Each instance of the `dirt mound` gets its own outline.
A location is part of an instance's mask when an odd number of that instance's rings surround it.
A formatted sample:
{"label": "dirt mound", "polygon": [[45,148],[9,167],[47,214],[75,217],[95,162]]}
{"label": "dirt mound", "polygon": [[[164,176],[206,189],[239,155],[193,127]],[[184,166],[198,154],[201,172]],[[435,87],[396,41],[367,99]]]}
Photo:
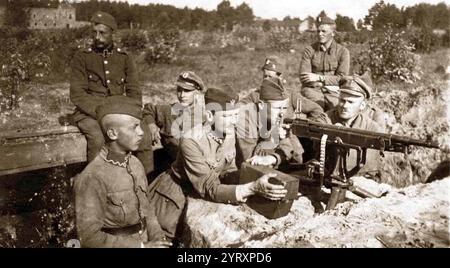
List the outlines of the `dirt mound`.
{"label": "dirt mound", "polygon": [[420,184],[400,189],[391,190],[386,196],[376,199],[359,199],[339,204],[336,209],[316,215],[310,199],[304,196],[299,197],[294,203],[290,213],[285,217],[273,220],[268,220],[245,205],[237,206],[214,203],[192,198],[188,198],[188,208],[185,222],[183,242],[185,247],[450,247],[449,221],[450,213],[448,209],[450,202],[450,176],[448,178],[428,184]]}

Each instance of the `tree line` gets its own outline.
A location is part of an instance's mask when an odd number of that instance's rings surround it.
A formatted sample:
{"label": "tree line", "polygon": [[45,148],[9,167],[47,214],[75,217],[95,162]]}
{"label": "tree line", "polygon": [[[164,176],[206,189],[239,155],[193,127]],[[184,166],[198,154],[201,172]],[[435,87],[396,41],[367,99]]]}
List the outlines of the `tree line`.
{"label": "tree line", "polygon": [[[193,30],[202,30],[211,31],[219,29],[231,30],[235,24],[245,25],[252,24],[255,17],[252,10],[245,2],[233,8],[228,0],[224,0],[218,4],[215,10],[209,11],[199,8],[192,9],[188,8],[177,8],[171,5],[155,4],[149,4],[144,6],[125,2],[90,0],[85,1],[72,3],[76,10],[77,20],[88,21],[95,11],[100,10],[110,13],[117,19],[120,28],[138,27],[142,28],[153,27],[173,27],[188,31]],[[381,30],[385,25],[390,24],[397,28],[403,28],[411,25],[421,28],[438,29],[448,29],[450,25],[450,7],[443,2],[435,5],[423,3],[408,7],[399,8],[393,4],[386,3],[382,0],[368,10],[368,14],[363,20],[359,19],[356,25],[352,18],[336,14],[337,31],[350,32],[359,29],[370,28],[374,30]],[[28,23],[26,8],[31,7],[57,7],[63,1],[53,0],[0,0],[0,6],[7,6],[7,11],[5,17],[6,24],[11,26],[26,27]],[[282,20],[287,22],[292,21],[300,22],[300,18],[291,18],[287,16]],[[325,14],[323,10],[319,16]]]}

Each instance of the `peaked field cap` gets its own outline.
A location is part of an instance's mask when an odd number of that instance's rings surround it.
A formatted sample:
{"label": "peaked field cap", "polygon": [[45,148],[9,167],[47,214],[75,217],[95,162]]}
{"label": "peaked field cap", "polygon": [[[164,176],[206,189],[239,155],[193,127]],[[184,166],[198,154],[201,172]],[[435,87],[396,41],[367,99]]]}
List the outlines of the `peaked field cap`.
{"label": "peaked field cap", "polygon": [[142,119],[142,109],[141,105],[138,100],[126,96],[120,95],[112,96],[107,98],[101,105],[97,107],[96,112],[97,120],[100,121],[105,115],[112,114],[122,114],[129,115],[138,119]]}
{"label": "peaked field cap", "polygon": [[177,80],[175,84],[180,87],[184,89],[193,91],[194,90],[198,90],[204,93],[205,93],[206,89],[206,88],[203,81],[202,80],[198,75],[191,71],[185,71],[181,73],[180,73]]}
{"label": "peaked field cap", "polygon": [[283,74],[283,69],[284,67],[281,60],[278,56],[273,55],[266,57],[264,64],[261,68],[263,70],[267,70],[274,71],[281,74],[282,72]]}
{"label": "peaked field cap", "polygon": [[284,100],[288,98],[288,95],[285,89],[281,80],[282,79],[272,77],[268,77],[268,78],[263,79],[259,92],[260,92],[260,99],[264,101],[275,100]]}
{"label": "peaked field cap", "polygon": [[317,23],[317,25],[321,25],[326,24],[332,25],[336,24],[334,20],[327,16],[318,16],[316,21]]}
{"label": "peaked field cap", "polygon": [[373,85],[371,80],[369,76],[367,75],[360,76],[356,75],[352,76],[343,76],[339,82],[340,91],[351,95],[358,96],[362,96],[366,98],[366,99],[370,99],[371,98],[373,89],[372,88]]}
{"label": "peaked field cap", "polygon": [[105,25],[109,27],[113,30],[117,30],[118,27],[115,18],[111,15],[105,12],[100,11],[96,11],[91,18],[90,22],[97,24],[101,24]]}
{"label": "peaked field cap", "polygon": [[232,110],[238,108],[237,103],[238,105],[239,97],[229,85],[225,85],[223,88],[213,87],[208,88],[205,94],[205,104],[208,110],[208,107],[213,108],[218,108],[212,105],[212,104],[216,105],[220,105],[222,110]]}

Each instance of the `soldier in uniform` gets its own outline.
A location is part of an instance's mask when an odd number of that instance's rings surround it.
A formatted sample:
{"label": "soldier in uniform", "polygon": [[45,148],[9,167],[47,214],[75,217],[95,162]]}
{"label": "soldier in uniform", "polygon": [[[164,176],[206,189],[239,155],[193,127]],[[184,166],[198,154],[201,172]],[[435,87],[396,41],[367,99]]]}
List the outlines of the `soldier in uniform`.
{"label": "soldier in uniform", "polygon": [[319,42],[307,47],[304,52],[301,60],[299,74],[300,80],[302,84],[302,94],[307,98],[317,103],[326,111],[330,110],[337,105],[339,97],[339,89],[338,84],[341,77],[349,74],[350,60],[350,55],[348,49],[337,43],[334,38],[336,27],[334,20],[325,16],[317,19],[318,30],[317,30]]}
{"label": "soldier in uniform", "polygon": [[163,150],[156,150],[154,155],[155,169],[151,177],[155,177],[169,168],[172,163],[176,158],[179,144],[179,140],[181,133],[190,129],[195,124],[202,124],[202,116],[204,108],[204,94],[206,90],[205,86],[201,78],[193,72],[189,71],[185,71],[180,74],[177,79],[176,86],[178,102],[170,105],[166,104],[159,105],[145,104],[143,113],[144,117],[143,121],[149,127],[150,133],[150,138],[154,144],[162,144]]}
{"label": "soldier in uniform", "polygon": [[302,157],[303,149],[297,137],[293,135],[283,127],[283,119],[289,106],[289,95],[284,87],[280,77],[268,77],[263,80],[257,96],[258,102],[251,102],[241,105],[238,123],[237,122],[236,164],[239,168],[243,161],[248,161],[256,165],[264,165],[277,167],[290,161],[301,163],[303,162]]}
{"label": "soldier in uniform", "polygon": [[176,229],[186,203],[184,192],[189,193],[193,192],[205,199],[215,202],[235,204],[246,201],[247,197],[255,194],[259,194],[273,200],[278,200],[284,197],[287,192],[284,186],[271,184],[267,180],[275,174],[267,174],[252,183],[240,185],[224,184],[220,181],[230,170],[234,170],[233,165],[235,154],[235,135],[234,130],[239,110],[237,106],[238,96],[228,90],[226,91],[210,87],[205,94],[206,112],[207,120],[204,125],[190,130],[183,135],[180,141],[179,152],[176,160],[172,165],[171,169],[162,174],[150,185],[149,196],[151,204],[155,207],[158,220],[169,239],[174,239]]}
{"label": "soldier in uniform", "polygon": [[[95,114],[96,108],[104,102],[108,97],[118,95],[123,95],[136,100],[142,104],[142,94],[138,84],[138,79],[135,65],[130,55],[122,49],[114,46],[113,41],[113,33],[117,28],[117,24],[115,20],[111,15],[104,12],[96,12],[91,19],[92,25],[93,45],[77,52],[74,56],[71,62],[70,95],[71,100],[77,108],[73,116],[73,120],[86,137],[88,145],[87,157],[88,161],[92,161],[101,149],[104,143],[103,135]],[[141,144],[139,149],[136,153],[138,157],[143,163],[147,173],[152,170],[153,158],[150,141],[146,138]],[[144,132],[148,132],[147,126],[143,126]]]}
{"label": "soldier in uniform", "polygon": [[[370,98],[372,94],[372,89],[369,85],[370,83],[368,77],[350,76],[344,76],[339,83],[340,89],[339,102],[336,108],[327,112],[328,116],[333,124],[353,128],[377,132],[382,132],[384,131],[383,127],[371,119],[366,111],[367,102]],[[378,173],[380,161],[379,151],[368,149],[367,156],[366,165],[360,170],[360,174],[365,174],[374,175]],[[347,163],[347,167],[349,171],[356,164],[356,151],[351,148]]]}
{"label": "soldier in uniform", "polygon": [[140,121],[142,117],[142,107],[139,101],[128,97],[119,95],[110,97],[96,109],[96,117],[99,121],[107,142],[101,149],[99,153],[74,180],[76,223],[78,235],[82,247],[168,247],[172,244],[164,240],[165,236],[155,216],[154,209],[150,205],[147,195],[148,186],[145,171],[140,161],[132,155],[131,151],[137,150],[139,145],[143,138],[143,132],[140,126]]}
{"label": "soldier in uniform", "polygon": [[[313,121],[326,123],[326,116],[321,106],[316,103],[308,99],[303,96],[297,90],[286,90],[291,91],[288,108],[286,114],[286,118],[293,118],[296,116],[305,117],[308,119]],[[279,78],[283,85],[286,83],[283,73],[285,73],[285,64],[282,59],[275,55],[271,55],[266,58],[262,67],[261,68],[263,75],[262,79],[268,78],[270,77],[275,78]],[[258,103],[260,94],[259,95],[259,90],[255,90],[240,100],[241,103],[250,103],[248,102]]]}

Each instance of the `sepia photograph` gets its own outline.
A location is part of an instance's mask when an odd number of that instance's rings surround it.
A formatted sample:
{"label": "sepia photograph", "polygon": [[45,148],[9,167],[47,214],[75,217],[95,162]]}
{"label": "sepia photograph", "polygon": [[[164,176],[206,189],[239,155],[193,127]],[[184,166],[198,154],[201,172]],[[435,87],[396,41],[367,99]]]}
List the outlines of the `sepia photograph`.
{"label": "sepia photograph", "polygon": [[[173,249],[314,248],[450,248],[450,0],[264,0],[0,0],[0,248],[169,248]],[[271,263],[271,253],[239,253],[220,256],[191,254],[187,251],[172,260],[181,263],[248,262]]]}

